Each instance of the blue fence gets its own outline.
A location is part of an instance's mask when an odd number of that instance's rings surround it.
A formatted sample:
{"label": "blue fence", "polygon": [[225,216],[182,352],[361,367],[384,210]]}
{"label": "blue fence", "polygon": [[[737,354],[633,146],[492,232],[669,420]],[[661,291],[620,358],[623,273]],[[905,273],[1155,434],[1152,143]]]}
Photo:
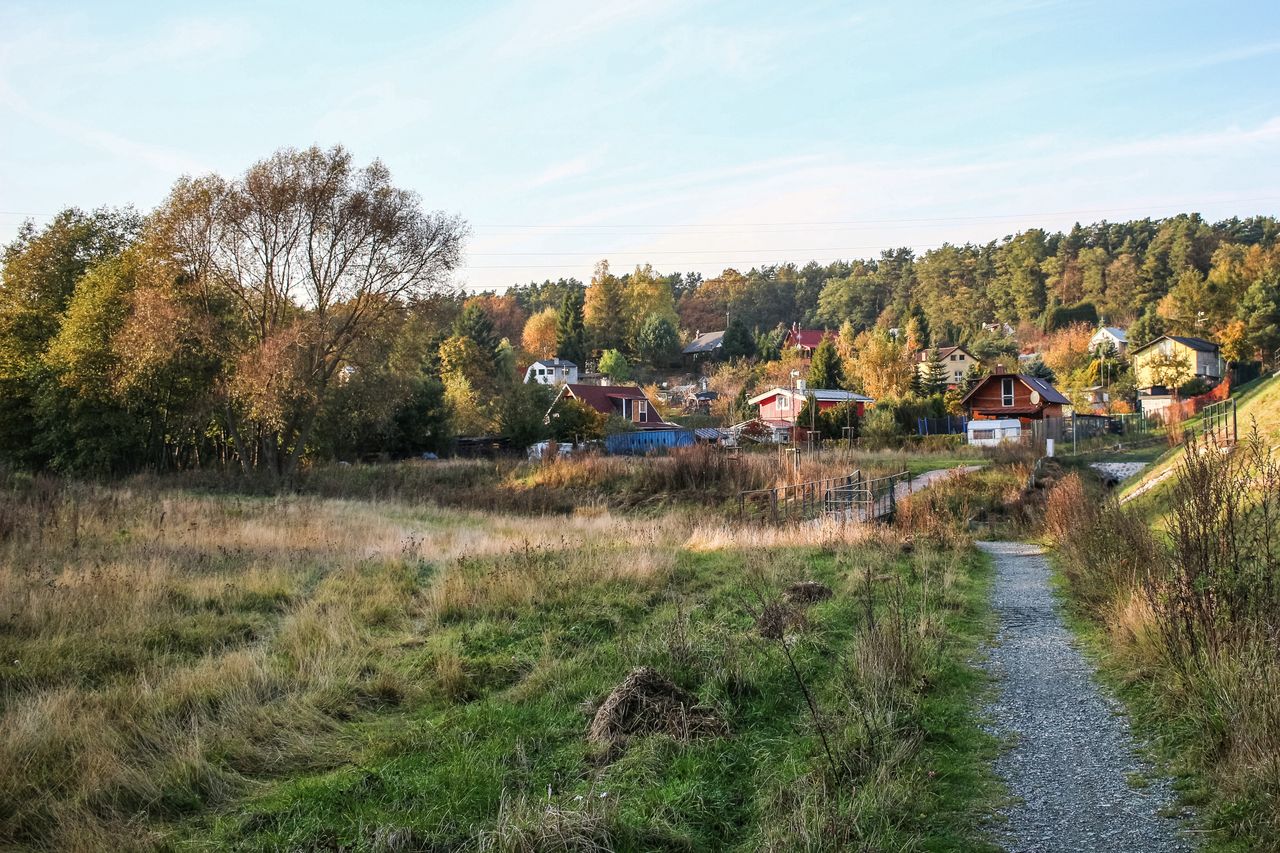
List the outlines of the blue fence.
{"label": "blue fence", "polygon": [[683,429],[671,429],[669,430],[641,430],[605,436],[605,448],[608,453],[614,455],[642,455],[666,451],[674,448],[694,445],[694,436],[691,430]]}
{"label": "blue fence", "polygon": [[968,419],[962,416],[945,416],[941,418],[926,418],[922,417],[917,419],[917,434],[922,436],[929,435],[940,435],[961,434],[965,433]]}

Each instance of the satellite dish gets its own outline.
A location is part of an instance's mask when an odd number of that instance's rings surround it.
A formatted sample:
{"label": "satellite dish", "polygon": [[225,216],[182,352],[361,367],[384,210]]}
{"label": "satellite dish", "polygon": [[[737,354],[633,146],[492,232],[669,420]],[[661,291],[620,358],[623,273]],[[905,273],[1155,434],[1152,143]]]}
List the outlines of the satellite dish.
{"label": "satellite dish", "polygon": [[1030,397],[1031,403],[1034,405],[1039,405],[1041,401],[1041,396],[1038,391],[1032,390]]}

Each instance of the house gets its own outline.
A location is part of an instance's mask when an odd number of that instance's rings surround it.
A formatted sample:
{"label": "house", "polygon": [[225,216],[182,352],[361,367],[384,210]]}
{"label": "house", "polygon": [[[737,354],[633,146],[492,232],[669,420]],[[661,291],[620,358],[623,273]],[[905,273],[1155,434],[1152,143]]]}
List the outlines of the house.
{"label": "house", "polygon": [[1110,404],[1110,395],[1103,385],[1086,386],[1082,391],[1082,395],[1092,412],[1101,414],[1107,412]]}
{"label": "house", "polygon": [[749,404],[759,406],[759,418],[767,423],[772,421],[783,422],[789,427],[794,423],[807,398],[811,396],[817,400],[819,412],[826,411],[845,403],[855,403],[855,415],[862,417],[866,407],[873,404],[873,399],[848,391],[824,389],[807,389],[802,381],[796,389],[776,387],[749,400]]}
{"label": "house", "polygon": [[572,361],[556,358],[538,360],[532,363],[526,371],[524,379],[525,385],[533,382],[546,385],[552,385],[578,382],[579,378],[578,366]]}
{"label": "house", "polygon": [[632,422],[637,429],[673,429],[675,425],[665,422],[641,389],[636,386],[615,386],[578,384],[568,383],[563,385],[551,408],[563,398],[578,400],[606,416],[617,416]]}
{"label": "house", "polygon": [[[938,347],[939,355],[947,370],[947,384],[948,390],[962,385],[966,374],[970,366],[981,363],[979,359],[960,346]],[[914,361],[917,374],[925,381],[928,377],[929,361],[932,349],[923,349],[915,353]]]}
{"label": "house", "polygon": [[835,331],[811,329],[801,329],[793,325],[783,343],[783,350],[791,349],[795,350],[804,357],[811,358],[814,352],[824,339],[836,340],[837,335]]}
{"label": "house", "polygon": [[1100,347],[1109,342],[1118,354],[1124,355],[1128,346],[1126,330],[1118,327],[1103,326],[1098,329],[1090,340],[1088,347],[1090,352],[1094,352]]}
{"label": "house", "polygon": [[698,334],[690,343],[683,348],[682,354],[696,358],[700,356],[707,357],[714,357],[719,355],[722,349],[725,331],[710,332]]}
{"label": "house", "polygon": [[[1200,338],[1169,335],[1164,335],[1134,350],[1131,355],[1134,375],[1139,389],[1163,388],[1188,381],[1194,377],[1203,379],[1210,384],[1216,384],[1224,376],[1223,363],[1218,344]],[[1182,363],[1184,370],[1171,372],[1168,366],[1175,359]],[[1172,381],[1181,378],[1179,382]]]}
{"label": "house", "polygon": [[1017,418],[1023,422],[1063,416],[1063,406],[1069,406],[1071,402],[1046,381],[1029,375],[1004,372],[1001,367],[995,372],[983,378],[963,398],[962,403],[970,419],[1002,419]]}

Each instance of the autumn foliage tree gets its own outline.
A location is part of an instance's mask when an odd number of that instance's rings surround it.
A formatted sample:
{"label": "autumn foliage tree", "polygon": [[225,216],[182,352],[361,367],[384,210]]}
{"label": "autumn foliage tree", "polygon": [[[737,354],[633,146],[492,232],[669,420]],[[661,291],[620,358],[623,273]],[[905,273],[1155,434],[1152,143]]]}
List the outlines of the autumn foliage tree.
{"label": "autumn foliage tree", "polygon": [[458,265],[467,228],[461,218],[423,211],[418,195],[395,186],[387,169],[378,160],[359,168],[343,148],[282,149],[230,181],[215,175],[179,181],[152,220],[158,243],[179,268],[181,281],[204,311],[227,309],[210,323],[226,356],[222,415],[241,464],[290,475],[297,467],[337,372],[354,346],[379,331],[406,301],[445,287],[449,273]]}

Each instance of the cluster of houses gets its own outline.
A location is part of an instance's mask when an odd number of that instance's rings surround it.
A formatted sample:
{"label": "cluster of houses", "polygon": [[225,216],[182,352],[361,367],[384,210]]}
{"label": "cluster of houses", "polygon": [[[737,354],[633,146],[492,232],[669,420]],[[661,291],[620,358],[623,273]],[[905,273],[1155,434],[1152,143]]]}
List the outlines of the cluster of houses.
{"label": "cluster of houses", "polygon": [[[1025,372],[999,366],[970,387],[962,399],[971,444],[993,444],[1016,437],[1029,422],[1062,416],[1073,403],[1048,382]],[[1174,400],[1176,390],[1162,386],[1159,366],[1175,358],[1186,365],[1186,373],[1215,386],[1226,373],[1218,344],[1194,337],[1164,335],[1131,351],[1125,330],[1104,325],[1091,339],[1090,350],[1108,346],[1131,359],[1139,387],[1142,412],[1157,413]],[[526,370],[525,381],[560,386],[556,399],[576,399],[605,415],[616,416],[632,423],[637,431],[680,430],[678,426],[664,420],[656,405],[636,385],[612,385],[600,374],[582,373],[574,362],[555,358],[536,361]],[[791,388],[773,387],[748,401],[757,408],[756,418],[726,429],[697,430],[699,440],[724,441],[749,433],[759,440],[790,444],[806,426],[797,420],[806,400],[814,399],[820,412],[851,402],[859,418],[876,403],[873,399],[846,390],[807,388],[803,380],[796,379]],[[688,414],[708,413],[717,393],[708,389],[704,381],[661,390],[662,403]],[[963,388],[970,368],[982,361],[961,346],[947,346],[936,351],[946,369],[947,388]],[[833,331],[792,327],[783,345],[808,358]],[[683,349],[691,360],[714,355],[723,345],[724,331],[701,333]],[[1086,389],[1086,398],[1098,411],[1105,411],[1108,403],[1104,386]],[[923,376],[932,369],[932,351],[922,350],[914,355],[916,370]]]}

